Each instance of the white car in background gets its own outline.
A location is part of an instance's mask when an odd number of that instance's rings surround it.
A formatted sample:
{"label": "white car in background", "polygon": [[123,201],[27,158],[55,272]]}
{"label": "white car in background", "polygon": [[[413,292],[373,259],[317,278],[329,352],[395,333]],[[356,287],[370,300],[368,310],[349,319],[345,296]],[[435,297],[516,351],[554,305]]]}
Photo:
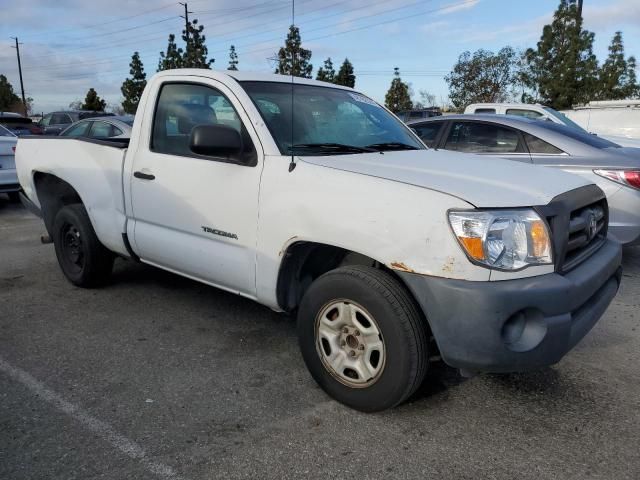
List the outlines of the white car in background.
{"label": "white car in background", "polygon": [[533,119],[550,121],[568,126],[584,132],[595,133],[605,139],[624,147],[640,148],[640,138],[633,138],[623,135],[626,131],[618,131],[619,135],[613,135],[609,134],[611,130],[607,130],[605,135],[600,135],[600,131],[594,131],[585,129],[562,112],[557,111],[550,107],[539,104],[505,103],[477,103],[467,106],[464,112],[466,114],[502,114],[518,116]]}
{"label": "white car in background", "polygon": [[6,128],[0,125],[0,193],[7,193],[11,201],[19,201],[18,194],[21,188],[19,184],[15,167],[15,151],[18,138]]}

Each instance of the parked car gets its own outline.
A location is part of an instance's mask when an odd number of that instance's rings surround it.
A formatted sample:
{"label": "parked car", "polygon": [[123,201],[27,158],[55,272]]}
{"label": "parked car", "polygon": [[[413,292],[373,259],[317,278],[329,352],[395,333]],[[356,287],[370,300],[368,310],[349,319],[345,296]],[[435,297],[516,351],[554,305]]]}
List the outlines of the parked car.
{"label": "parked car", "polygon": [[0,125],[0,193],[7,193],[11,201],[19,201],[18,194],[20,187],[15,167],[15,152],[17,141],[17,136],[7,129]]}
{"label": "parked car", "polygon": [[435,116],[441,116],[442,113],[439,107],[427,107],[429,108],[416,109],[405,111],[400,112],[396,115],[404,122],[414,121],[416,120],[434,117]]}
{"label": "parked car", "polygon": [[31,119],[12,112],[0,112],[0,125],[3,126],[17,136],[32,135],[39,135],[43,133],[41,128],[31,120]]}
{"label": "parked car", "polygon": [[505,372],[541,367],[558,362],[592,328],[616,294],[621,276],[621,246],[608,236],[608,207],[602,189],[578,176],[498,159],[480,161],[471,154],[428,150],[413,132],[386,109],[350,88],[289,76],[192,69],[160,72],[150,79],[140,101],[129,149],[123,141],[52,137],[19,139],[16,164],[28,208],[42,214],[62,271],[71,283],[88,288],[107,281],[116,254],[138,260],[252,299],[278,311],[297,312],[299,341],[304,360],[319,385],[338,400],[361,411],[383,410],[404,401],[418,388],[434,355],[467,372]]}
{"label": "parked car", "polygon": [[75,122],[88,118],[92,118],[109,116],[113,116],[113,113],[98,112],[94,111],[74,110],[67,111],[59,111],[46,114],[42,119],[39,124],[43,129],[45,135],[58,135],[63,130]]}
{"label": "parked car", "polygon": [[433,148],[501,157],[522,162],[551,167],[579,175],[596,184],[607,194],[610,211],[610,232],[623,243],[633,245],[640,243],[640,149],[622,147],[600,137],[553,122],[545,122],[507,115],[454,115],[410,124],[427,145]]}
{"label": "parked car", "polygon": [[[565,125],[585,133],[594,133],[599,135],[601,131],[596,131],[592,129],[585,129],[562,112],[559,112],[550,107],[537,104],[503,103],[479,103],[468,105],[464,112],[466,114],[497,114],[519,116],[531,119],[551,121],[552,122]],[[622,135],[615,135],[610,133],[612,132],[608,130],[601,133],[607,133],[601,137],[625,147],[640,148],[640,139]]]}
{"label": "parked car", "polygon": [[83,137],[99,139],[110,138],[117,138],[126,139],[130,138],[131,131],[133,124],[134,116],[111,116],[107,117],[93,118],[82,120],[71,125],[61,132],[59,136],[68,137]]}

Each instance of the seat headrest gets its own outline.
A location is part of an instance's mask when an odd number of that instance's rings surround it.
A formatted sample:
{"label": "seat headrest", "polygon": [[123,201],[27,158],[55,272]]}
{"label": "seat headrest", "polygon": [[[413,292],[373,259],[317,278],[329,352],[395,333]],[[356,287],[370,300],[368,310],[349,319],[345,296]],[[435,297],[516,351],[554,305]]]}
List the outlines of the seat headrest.
{"label": "seat headrest", "polygon": [[209,125],[218,123],[217,122],[215,111],[207,105],[184,103],[176,103],[167,107],[167,115],[177,117],[177,126],[179,133],[188,135],[195,126],[205,124]]}

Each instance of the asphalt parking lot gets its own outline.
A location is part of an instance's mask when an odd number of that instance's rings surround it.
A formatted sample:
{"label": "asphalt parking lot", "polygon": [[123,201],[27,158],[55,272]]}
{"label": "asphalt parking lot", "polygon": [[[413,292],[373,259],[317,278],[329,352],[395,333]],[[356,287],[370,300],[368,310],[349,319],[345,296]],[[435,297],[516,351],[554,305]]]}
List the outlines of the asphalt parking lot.
{"label": "asphalt parking lot", "polygon": [[131,261],[117,260],[112,284],[99,290],[82,290],[69,284],[58,269],[52,245],[41,245],[39,238],[44,231],[41,221],[0,196],[0,479],[69,479],[358,478],[429,478],[640,479],[640,248],[625,250],[623,289],[596,328],[558,365],[538,372],[462,379],[454,371],[441,366],[431,370],[423,388],[407,404],[386,413],[368,415],[352,411],[327,398],[307,373],[298,350],[293,319],[239,297]]}

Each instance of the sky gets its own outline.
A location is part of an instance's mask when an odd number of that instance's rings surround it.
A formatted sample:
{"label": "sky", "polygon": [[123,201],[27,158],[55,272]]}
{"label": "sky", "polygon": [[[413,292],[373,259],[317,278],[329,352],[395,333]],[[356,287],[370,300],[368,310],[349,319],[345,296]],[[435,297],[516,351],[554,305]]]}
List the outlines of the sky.
{"label": "sky", "polygon": [[[417,96],[422,89],[436,96],[437,103],[446,103],[448,90],[444,78],[464,50],[474,51],[481,48],[496,51],[507,45],[520,49],[535,46],[545,24],[550,22],[559,0],[295,0],[295,22],[300,28],[303,47],[311,50],[314,73],[328,56],[338,66],[346,56],[354,65],[357,78],[355,88],[382,103],[396,66]],[[129,62],[134,51],[139,51],[148,76],[156,72],[160,51],[166,49],[168,34],[175,33],[179,41],[184,24],[183,7],[176,2],[160,0],[31,0],[24,2],[0,0],[0,74],[6,75],[19,96],[20,86],[13,37],[19,37],[25,91],[34,101],[34,113],[67,108],[72,101],[82,100],[91,86],[111,105],[122,102],[120,86],[129,73]],[[213,69],[227,69],[229,45],[236,45],[241,70],[272,72],[275,65],[272,59],[283,44],[291,20],[291,0],[187,0],[191,18],[197,18],[205,28],[209,57],[215,59]],[[608,46],[615,31],[622,31],[627,55],[640,56],[640,0],[584,0],[585,27],[595,33],[595,52],[600,62],[606,58]]]}

